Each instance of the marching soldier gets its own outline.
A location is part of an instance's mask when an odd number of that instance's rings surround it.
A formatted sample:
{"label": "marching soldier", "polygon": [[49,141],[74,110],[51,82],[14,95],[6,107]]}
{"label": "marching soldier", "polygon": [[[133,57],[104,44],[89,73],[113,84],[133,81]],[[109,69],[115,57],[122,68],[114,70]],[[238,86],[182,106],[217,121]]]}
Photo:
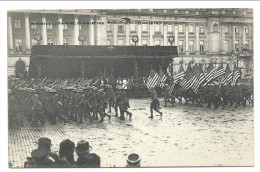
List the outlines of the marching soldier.
{"label": "marching soldier", "polygon": [[157,93],[154,88],[153,86],[151,89],[151,96],[152,102],[151,100],[150,111],[151,115],[152,116],[148,117],[152,119],[153,117],[153,110],[154,110],[159,113],[162,118],[162,112],[158,111],[160,110],[160,104],[158,99],[157,98]]}
{"label": "marching soldier", "polygon": [[132,115],[132,113],[128,111],[128,108],[130,108],[129,101],[127,97],[126,96],[126,92],[124,91],[122,91],[121,97],[120,108],[120,112],[121,116],[120,117],[121,120],[125,120],[124,112],[125,113],[128,115],[129,115],[129,119],[131,119]]}

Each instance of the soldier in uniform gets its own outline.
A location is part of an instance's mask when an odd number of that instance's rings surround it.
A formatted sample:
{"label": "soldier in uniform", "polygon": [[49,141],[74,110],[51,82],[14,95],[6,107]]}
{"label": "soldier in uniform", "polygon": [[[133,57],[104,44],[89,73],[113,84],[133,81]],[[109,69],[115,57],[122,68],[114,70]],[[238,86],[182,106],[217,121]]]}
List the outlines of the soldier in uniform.
{"label": "soldier in uniform", "polygon": [[159,111],[160,107],[160,104],[158,99],[157,98],[157,93],[154,88],[153,86],[151,89],[151,96],[152,102],[151,100],[150,111],[151,115],[152,116],[148,117],[152,119],[153,117],[153,110],[154,110],[159,113],[162,118],[162,112]]}
{"label": "soldier in uniform", "polygon": [[106,100],[105,92],[102,92],[100,89],[100,94],[98,98],[98,109],[99,107],[98,112],[99,113],[101,118],[100,122],[104,121],[104,118],[107,116],[109,119],[110,121],[111,117],[111,116],[106,113],[105,110],[107,108],[108,102]]}
{"label": "soldier in uniform", "polygon": [[131,119],[132,115],[132,113],[128,111],[128,108],[130,108],[129,101],[129,100],[126,95],[126,92],[124,91],[122,91],[121,95],[120,110],[120,114],[121,114],[120,118],[121,120],[125,120],[124,112],[125,113],[128,115],[129,115],[129,119]]}
{"label": "soldier in uniform", "polygon": [[[117,87],[114,95],[115,97],[115,108],[114,106],[116,115],[114,116],[118,117],[118,110],[121,100],[121,91],[117,85]],[[120,116],[122,116],[121,113]]]}

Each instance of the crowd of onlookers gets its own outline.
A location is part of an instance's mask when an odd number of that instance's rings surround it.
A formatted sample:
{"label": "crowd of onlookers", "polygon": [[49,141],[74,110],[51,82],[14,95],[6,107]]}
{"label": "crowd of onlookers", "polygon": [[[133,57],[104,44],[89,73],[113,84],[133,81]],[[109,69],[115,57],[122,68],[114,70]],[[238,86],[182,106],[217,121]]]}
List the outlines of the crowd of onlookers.
{"label": "crowd of onlookers", "polygon": [[[46,137],[42,137],[38,139],[37,145],[38,143],[38,148],[33,150],[31,153],[31,157],[27,157],[27,159],[24,164],[24,168],[96,168],[101,167],[101,161],[100,157],[95,153],[91,153],[92,148],[86,140],[82,140],[78,142],[76,146],[74,142],[68,139],[64,140],[60,143],[59,152],[58,154],[54,153],[51,149],[52,144],[50,139]],[[138,154],[132,153],[127,158],[127,163],[126,167],[140,167],[140,158]],[[73,156],[75,151],[77,155],[77,159]]]}

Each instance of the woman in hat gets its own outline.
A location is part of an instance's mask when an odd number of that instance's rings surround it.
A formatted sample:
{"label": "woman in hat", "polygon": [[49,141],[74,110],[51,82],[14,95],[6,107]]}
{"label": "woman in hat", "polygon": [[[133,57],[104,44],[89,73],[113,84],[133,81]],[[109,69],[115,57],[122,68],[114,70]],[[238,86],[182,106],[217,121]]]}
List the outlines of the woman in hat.
{"label": "woman in hat", "polygon": [[83,168],[89,167],[92,168],[100,167],[100,158],[97,154],[93,153],[91,153],[89,152],[93,149],[92,148],[86,140],[82,140],[80,141],[79,141],[76,148],[76,152],[78,156],[76,164],[76,167]]}

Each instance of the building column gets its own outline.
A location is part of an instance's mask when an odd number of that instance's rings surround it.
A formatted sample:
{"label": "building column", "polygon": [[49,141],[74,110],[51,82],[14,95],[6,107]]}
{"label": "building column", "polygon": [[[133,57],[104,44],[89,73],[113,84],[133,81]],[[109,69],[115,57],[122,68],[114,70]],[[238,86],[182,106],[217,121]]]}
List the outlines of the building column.
{"label": "building column", "polygon": [[30,30],[29,17],[29,13],[25,13],[25,47],[26,51],[29,51],[31,47],[30,46]]}
{"label": "building column", "polygon": [[244,47],[246,39],[245,26],[242,26],[242,47]]}
{"label": "building column", "polygon": [[236,35],[235,30],[235,26],[233,26],[232,29],[233,29],[232,32],[232,51],[235,50],[235,45]]}
{"label": "building column", "polygon": [[79,32],[79,28],[78,19],[79,17],[76,13],[74,16],[74,30],[73,37],[74,35],[74,40],[73,44],[75,45],[79,45],[79,39],[78,41]]}
{"label": "building column", "polygon": [[97,22],[96,27],[96,45],[100,45],[101,44],[100,39],[101,34],[100,29],[101,31],[100,24],[100,20],[99,19],[95,22]]}
{"label": "building column", "polygon": [[46,24],[47,26],[46,18],[46,14],[42,14],[42,24],[43,22],[42,29],[42,45],[47,45],[47,31]]}
{"label": "building column", "polygon": [[95,45],[95,41],[94,28],[94,23],[93,25],[94,20],[94,16],[90,16],[90,18],[89,23],[90,21],[89,28],[89,44],[91,45]]}
{"label": "building column", "polygon": [[154,44],[153,36],[154,34],[154,25],[153,24],[149,24],[149,46],[153,46]]}
{"label": "building column", "polygon": [[200,53],[200,45],[199,32],[199,24],[196,24],[195,36],[196,44],[195,42],[196,46],[195,52],[198,56]]}
{"label": "building column", "polygon": [[105,16],[100,16],[100,21],[102,24],[100,26],[100,45],[107,45],[107,20]]}
{"label": "building column", "polygon": [[137,33],[137,34],[139,38],[139,42],[138,40],[137,45],[141,46],[142,44],[142,33],[141,35],[142,31],[142,24],[137,24],[137,30],[138,28]]}
{"label": "building column", "polygon": [[12,20],[11,13],[8,13],[8,49],[10,54],[13,54],[14,50],[13,44],[13,40],[12,27]]}
{"label": "building column", "polygon": [[221,31],[220,29],[221,33],[221,37],[220,44],[222,44],[218,47],[220,47],[220,53],[224,53],[225,51],[225,27],[224,23],[221,27]]}
{"label": "building column", "polygon": [[63,29],[62,18],[62,14],[58,14],[58,45],[63,45]]}
{"label": "building column", "polygon": [[129,47],[130,43],[130,37],[129,39],[130,30],[130,24],[126,24],[125,27],[126,25],[126,31],[125,29],[126,37],[126,45],[128,45]]}
{"label": "building column", "polygon": [[164,46],[167,46],[168,45],[167,32],[167,24],[163,24],[163,32],[164,42]]}
{"label": "building column", "polygon": [[188,40],[189,33],[189,29],[188,31],[189,27],[188,29],[188,24],[185,24],[185,54],[188,55],[189,55],[189,38]]}
{"label": "building column", "polygon": [[119,25],[115,24],[113,26],[113,45],[117,45],[117,32],[118,26]]}
{"label": "building column", "polygon": [[[178,46],[178,26],[179,25],[175,24],[174,29],[174,33],[175,39],[174,46]],[[178,49],[178,48],[177,47],[177,49]]]}

